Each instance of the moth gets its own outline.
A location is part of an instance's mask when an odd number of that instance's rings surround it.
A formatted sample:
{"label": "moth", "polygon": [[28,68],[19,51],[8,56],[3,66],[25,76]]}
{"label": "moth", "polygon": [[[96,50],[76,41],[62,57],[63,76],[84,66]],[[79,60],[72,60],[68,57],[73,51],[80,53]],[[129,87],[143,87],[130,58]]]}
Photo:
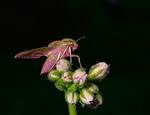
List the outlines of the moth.
{"label": "moth", "polygon": [[64,39],[51,42],[47,47],[43,47],[27,50],[19,53],[15,55],[15,58],[19,58],[32,59],[40,58],[42,56],[46,56],[47,58],[43,66],[40,74],[49,73],[51,69],[55,68],[55,67],[57,63],[60,59],[65,58],[70,56],[70,63],[72,63],[72,57],[77,57],[81,68],[82,68],[81,62],[80,61],[80,57],[77,55],[73,55],[74,49],[75,51],[78,47],[77,41],[85,37],[82,37],[77,40],[76,41],[70,38],[64,38]]}

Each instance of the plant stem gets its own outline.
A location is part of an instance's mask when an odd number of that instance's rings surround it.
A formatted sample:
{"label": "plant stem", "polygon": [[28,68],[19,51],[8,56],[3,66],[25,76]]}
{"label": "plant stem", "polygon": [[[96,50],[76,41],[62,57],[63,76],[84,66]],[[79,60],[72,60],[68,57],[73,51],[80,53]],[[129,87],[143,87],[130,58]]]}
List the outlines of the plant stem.
{"label": "plant stem", "polygon": [[72,104],[68,104],[69,114],[72,115],[77,115],[76,106],[75,104],[71,105]]}

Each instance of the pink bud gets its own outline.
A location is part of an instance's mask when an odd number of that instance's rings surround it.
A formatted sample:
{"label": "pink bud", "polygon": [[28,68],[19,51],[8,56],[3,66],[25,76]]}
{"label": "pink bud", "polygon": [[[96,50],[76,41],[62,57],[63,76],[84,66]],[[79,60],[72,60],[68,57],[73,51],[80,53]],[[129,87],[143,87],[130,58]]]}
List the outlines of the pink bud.
{"label": "pink bud", "polygon": [[63,59],[59,60],[59,61],[56,65],[56,69],[59,71],[64,71],[62,72],[69,71],[71,69],[71,65],[69,61],[65,59]]}
{"label": "pink bud", "polygon": [[96,64],[97,65],[92,66],[89,72],[89,80],[100,80],[106,77],[106,76],[109,72],[110,64],[106,64],[105,62],[100,62]]}
{"label": "pink bud", "polygon": [[76,104],[78,102],[79,98],[78,93],[74,92],[67,92],[66,97],[66,101],[70,104]]}
{"label": "pink bud", "polygon": [[90,90],[86,89],[82,89],[82,91],[80,93],[80,101],[84,104],[90,105],[93,104],[94,95]]}
{"label": "pink bud", "polygon": [[73,74],[72,79],[73,77],[73,82],[76,84],[81,85],[85,84],[87,80],[87,76],[88,77],[86,72],[82,69],[80,68],[81,69],[77,69]]}
{"label": "pink bud", "polygon": [[98,93],[99,91],[99,89],[97,85],[93,83],[89,82],[91,83],[87,83],[85,87],[90,90],[90,91],[94,93]]}
{"label": "pink bud", "polygon": [[96,108],[100,105],[102,104],[103,100],[102,96],[100,94],[96,94],[94,97],[93,104],[90,106],[93,107],[95,109]]}
{"label": "pink bud", "polygon": [[63,73],[61,78],[62,78],[64,83],[71,83],[72,81],[72,72],[68,71]]}

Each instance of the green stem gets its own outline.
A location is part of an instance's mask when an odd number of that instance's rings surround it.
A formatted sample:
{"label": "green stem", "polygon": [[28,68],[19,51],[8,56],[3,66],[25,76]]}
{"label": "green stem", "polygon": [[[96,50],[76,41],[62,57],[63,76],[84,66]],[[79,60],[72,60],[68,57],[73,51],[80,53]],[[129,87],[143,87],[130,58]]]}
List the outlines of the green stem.
{"label": "green stem", "polygon": [[77,115],[76,106],[75,104],[71,105],[72,104],[68,104],[69,114],[72,115]]}

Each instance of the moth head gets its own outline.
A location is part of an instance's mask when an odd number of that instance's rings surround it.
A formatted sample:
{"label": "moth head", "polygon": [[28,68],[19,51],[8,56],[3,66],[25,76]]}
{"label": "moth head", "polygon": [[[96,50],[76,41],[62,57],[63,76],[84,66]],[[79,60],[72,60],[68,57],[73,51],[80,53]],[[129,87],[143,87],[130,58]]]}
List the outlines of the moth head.
{"label": "moth head", "polygon": [[61,41],[66,42],[64,43],[70,45],[70,47],[74,50],[78,48],[78,45],[76,41],[70,38],[66,38]]}

